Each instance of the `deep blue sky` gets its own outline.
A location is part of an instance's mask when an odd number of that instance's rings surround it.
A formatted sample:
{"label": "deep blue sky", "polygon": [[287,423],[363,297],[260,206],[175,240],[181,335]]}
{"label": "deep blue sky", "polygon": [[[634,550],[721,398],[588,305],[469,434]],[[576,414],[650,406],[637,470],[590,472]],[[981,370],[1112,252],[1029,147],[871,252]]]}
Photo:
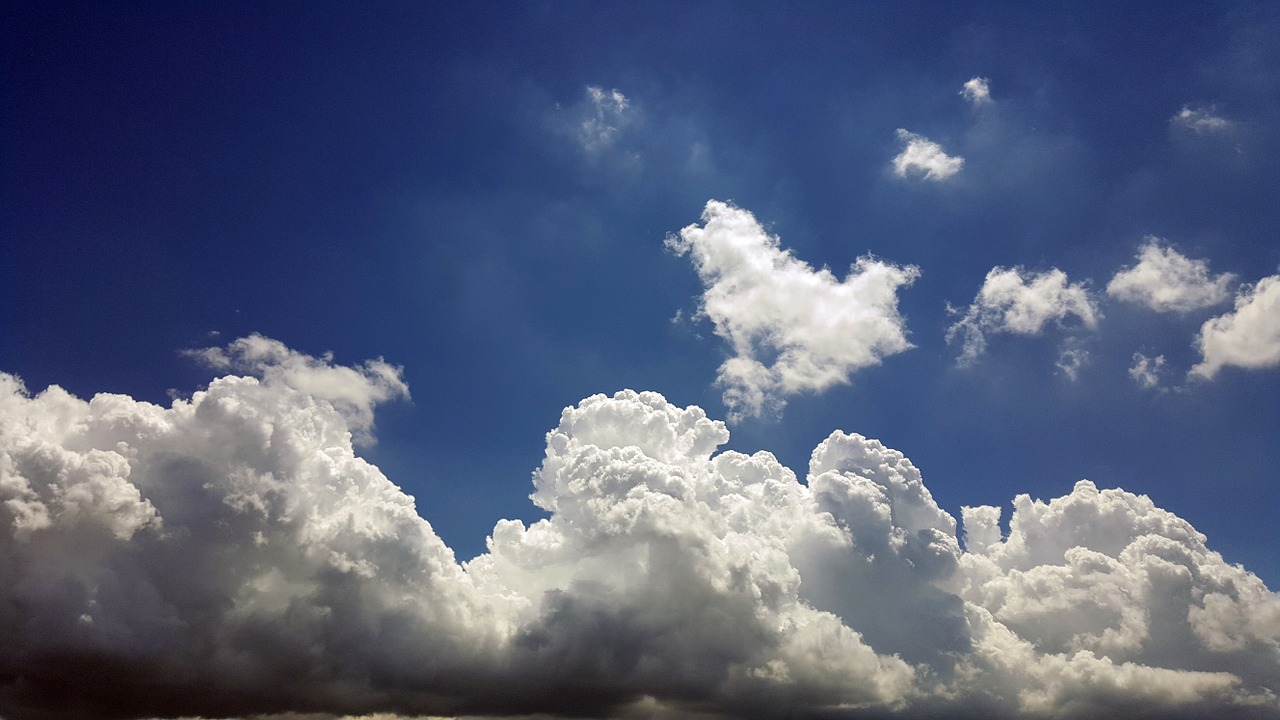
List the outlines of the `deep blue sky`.
{"label": "deep blue sky", "polygon": [[[56,383],[81,396],[113,391],[159,402],[208,382],[210,373],[178,353],[256,332],[347,364],[378,356],[404,366],[414,401],[385,407],[369,459],[418,499],[419,510],[464,560],[477,553],[498,517],[535,518],[528,479],[562,407],[593,393],[646,388],[725,417],[715,374],[727,351],[708,323],[670,322],[694,312],[702,286],[688,260],[663,249],[663,237],[697,220],[708,198],[750,209],[797,257],[840,274],[863,253],[919,266],[923,276],[899,295],[913,349],[853,375],[851,385],[792,399],[782,416],[735,425],[732,448],[770,450],[802,476],[811,449],[835,427],[876,437],[912,458],[943,508],[1063,495],[1079,477],[1141,493],[1192,522],[1221,553],[1279,586],[1280,370],[1231,368],[1185,392],[1144,392],[1126,374],[1134,351],[1167,356],[1173,386],[1199,357],[1191,344],[1200,324],[1229,306],[1177,315],[1104,300],[1104,286],[1152,234],[1246,283],[1277,273],[1280,253],[1280,5],[1250,3],[1049,4],[691,3],[388,4],[226,3],[25,4],[3,11],[0,80],[0,370],[20,375],[34,392]],[[1092,360],[1072,382],[1053,367],[1063,333],[995,338],[979,364],[958,369],[945,305],[967,306],[994,265],[1061,270],[1099,293],[1105,320],[1083,340]],[[967,162],[947,183],[894,176],[898,127],[924,135]],[[631,103],[609,146],[591,151],[579,141],[591,86],[622,92]],[[1229,120],[1231,132],[1197,133],[1170,121],[1185,106]],[[993,104],[973,108],[958,92],[971,77],[989,77]]]}

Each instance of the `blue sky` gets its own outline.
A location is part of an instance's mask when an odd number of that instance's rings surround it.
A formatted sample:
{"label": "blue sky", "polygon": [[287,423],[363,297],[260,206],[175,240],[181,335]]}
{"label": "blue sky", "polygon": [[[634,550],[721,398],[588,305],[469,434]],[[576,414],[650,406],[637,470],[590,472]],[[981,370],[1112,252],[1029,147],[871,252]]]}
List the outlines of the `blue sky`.
{"label": "blue sky", "polygon": [[[1046,500],[1069,494],[1078,479],[1147,496],[1206,535],[1209,547],[1279,587],[1280,319],[1260,298],[1280,261],[1280,13],[1274,3],[1168,3],[1133,5],[1106,3],[577,3],[191,4],[25,5],[4,10],[0,218],[0,370],[20,377],[33,394],[55,383],[80,398],[111,392],[164,405],[207,385],[218,373],[183,350],[219,347],[255,333],[342,366],[380,357],[401,368],[412,398],[378,406],[375,444],[357,450],[405,491],[460,561],[481,554],[497,520],[547,518],[529,499],[531,479],[562,410],[593,394],[646,389],[730,422],[729,450],[768,450],[803,479],[811,451],[836,428],[878,439],[912,459],[941,509],[959,518],[962,506],[1004,506],[1021,493]],[[716,320],[691,253],[672,249],[713,199],[747,212],[796,259],[841,281],[860,257],[919,274],[893,291],[884,315],[906,344],[864,361],[834,360],[836,380],[795,389],[770,379],[773,404],[754,415],[726,402],[719,369],[735,352],[726,327],[753,312],[747,303]],[[1058,269],[1091,317],[1064,295],[1037,295],[1042,318],[1013,331],[1009,303],[980,308],[979,293],[994,268],[1016,268],[1024,287]],[[1195,269],[1179,305],[1151,300],[1172,276],[1145,276],[1138,291],[1107,290],[1149,245]],[[765,367],[786,351],[816,353],[813,344],[769,345],[790,326],[840,317],[854,306],[817,303],[812,316],[785,316],[746,342]],[[1208,379],[1187,374],[1206,358],[1197,343],[1209,320],[1240,314]],[[972,305],[986,351],[964,363],[963,334],[946,335]],[[1161,363],[1146,387],[1137,379],[1136,354]],[[915,137],[922,160],[894,168]],[[799,307],[809,300],[782,296],[777,307]],[[975,78],[988,94],[961,92]]]}

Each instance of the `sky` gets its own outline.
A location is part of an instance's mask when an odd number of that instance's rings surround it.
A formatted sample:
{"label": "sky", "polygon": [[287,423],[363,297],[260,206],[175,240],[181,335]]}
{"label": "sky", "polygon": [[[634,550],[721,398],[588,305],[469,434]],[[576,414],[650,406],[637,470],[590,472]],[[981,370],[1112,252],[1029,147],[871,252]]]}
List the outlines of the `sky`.
{"label": "sky", "polygon": [[1273,3],[196,3],[10,3],[0,14],[0,621],[0,718],[245,717],[280,713],[612,717],[1024,717],[1280,715],[1280,252],[1280,7]]}

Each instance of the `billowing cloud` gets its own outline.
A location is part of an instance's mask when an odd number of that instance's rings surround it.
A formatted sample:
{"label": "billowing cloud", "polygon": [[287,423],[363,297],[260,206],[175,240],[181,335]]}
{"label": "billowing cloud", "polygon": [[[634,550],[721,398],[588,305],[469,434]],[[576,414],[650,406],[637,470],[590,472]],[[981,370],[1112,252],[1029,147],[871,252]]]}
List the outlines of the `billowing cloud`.
{"label": "billowing cloud", "polygon": [[[1280,676],[1280,597],[1242,567],[1226,563],[1191,525],[1141,496],[1080,481],[1068,495],[1046,502],[1019,495],[1005,533],[996,506],[964,507],[962,546],[955,519],[936,504],[916,467],[903,454],[856,434],[834,432],[814,449],[804,484],[769,453],[718,451],[729,431],[696,407],[677,408],[655,393],[596,395],[566,409],[548,438],[531,497],[549,516],[532,524],[499,520],[483,555],[460,565],[403,492],[353,452],[348,418],[331,401],[291,385],[268,359],[247,377],[227,376],[167,408],[108,393],[83,401],[54,386],[32,397],[13,376],[0,375],[0,713],[11,718],[115,718],[303,713],[315,717],[362,714],[619,717],[923,717],[1046,718],[1215,716],[1280,718],[1273,682]],[[314,368],[337,368],[326,360],[299,356]]]}
{"label": "billowing cloud", "polygon": [[1235,125],[1231,121],[1216,114],[1215,109],[1187,106],[1184,107],[1169,120],[1174,126],[1184,128],[1198,134],[1220,133],[1231,129]]}
{"label": "billowing cloud", "polygon": [[1235,278],[1231,273],[1210,274],[1207,260],[1189,259],[1155,237],[1147,237],[1137,256],[1138,264],[1117,272],[1106,288],[1108,295],[1117,299],[1141,304],[1159,312],[1186,312],[1223,303],[1230,297],[1229,287]]}
{"label": "billowing cloud", "polygon": [[990,95],[989,79],[984,77],[974,77],[964,83],[960,94],[968,101],[976,106],[992,102]]}
{"label": "billowing cloud", "polygon": [[706,203],[701,225],[694,224],[667,238],[665,245],[677,254],[690,256],[705,286],[699,313],[713,322],[716,334],[729,343],[734,355],[720,367],[718,377],[732,419],[780,410],[790,394],[819,391],[849,381],[851,373],[911,347],[897,305],[897,292],[920,276],[917,267],[896,265],[868,256],[860,257],[841,281],[826,267],[816,270],[781,247],[779,239],[767,233],[750,212],[715,200]]}
{"label": "billowing cloud", "polygon": [[997,267],[989,271],[976,297],[958,321],[947,329],[947,342],[962,341],[962,350],[957,362],[962,365],[972,364],[985,350],[989,335],[1004,333],[1029,336],[1039,335],[1050,322],[1061,326],[1070,317],[1086,328],[1095,328],[1100,314],[1084,283],[1070,283],[1065,273],[1056,268],[1040,273],[1025,271],[1020,268]]}
{"label": "billowing cloud", "polygon": [[1133,363],[1128,372],[1132,380],[1140,387],[1146,389],[1153,389],[1160,386],[1160,376],[1166,361],[1164,356],[1149,357],[1140,352],[1133,355]]}
{"label": "billowing cloud", "polygon": [[1204,323],[1196,339],[1196,343],[1204,359],[1190,370],[1191,377],[1211,380],[1223,367],[1262,368],[1280,366],[1280,275],[1273,275],[1262,279],[1255,285],[1241,287],[1236,297],[1234,311],[1211,319]]}
{"label": "billowing cloud", "polygon": [[964,158],[946,154],[938,143],[904,129],[897,129],[897,136],[904,146],[901,152],[893,158],[892,164],[895,172],[901,178],[910,175],[920,175],[924,180],[943,181],[957,174],[963,166]]}

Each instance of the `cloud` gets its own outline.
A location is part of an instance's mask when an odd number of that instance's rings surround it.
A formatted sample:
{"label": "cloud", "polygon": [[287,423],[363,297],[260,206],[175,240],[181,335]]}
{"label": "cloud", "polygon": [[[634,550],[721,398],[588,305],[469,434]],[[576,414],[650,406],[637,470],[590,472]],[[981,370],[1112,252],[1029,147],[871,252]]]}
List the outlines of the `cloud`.
{"label": "cloud", "polygon": [[1073,382],[1077,380],[1081,369],[1089,362],[1090,354],[1088,350],[1075,346],[1069,345],[1061,348],[1055,365],[1063,375]]}
{"label": "cloud", "polygon": [[943,181],[957,174],[963,166],[964,158],[946,154],[938,144],[922,136],[903,129],[897,129],[897,136],[904,145],[903,149],[892,161],[895,173],[900,177],[906,177],[910,174],[919,174],[924,180]]}
{"label": "cloud", "polygon": [[1018,268],[994,267],[987,275],[977,295],[962,317],[947,330],[946,337],[949,343],[961,338],[962,350],[957,362],[961,365],[969,365],[985,352],[987,339],[990,335],[1003,333],[1030,336],[1040,335],[1050,321],[1062,327],[1066,318],[1075,317],[1084,328],[1095,329],[1100,314],[1084,283],[1069,283],[1065,273],[1056,268],[1040,273],[1029,272]]}
{"label": "cloud", "polygon": [[976,106],[992,102],[990,95],[989,79],[984,77],[974,77],[964,83],[960,94],[968,101]]}
{"label": "cloud", "polygon": [[1198,134],[1207,134],[1224,132],[1233,128],[1235,124],[1231,121],[1215,114],[1214,108],[1193,108],[1189,106],[1183,106],[1181,110],[1170,118],[1170,123],[1177,127],[1184,128]]}
{"label": "cloud", "polygon": [[618,89],[606,91],[597,86],[588,86],[586,90],[588,103],[586,113],[578,128],[578,138],[585,151],[591,155],[597,154],[612,146],[619,131],[631,120],[628,113],[631,103]]}
{"label": "cloud", "polygon": [[803,392],[818,392],[849,381],[851,373],[911,348],[897,305],[897,292],[920,276],[917,267],[891,264],[868,255],[859,258],[841,281],[826,267],[816,270],[781,247],[778,237],[769,235],[750,212],[715,200],[707,202],[700,225],[691,225],[666,239],[666,246],[678,255],[689,255],[705,286],[699,313],[713,322],[716,334],[730,344],[733,354],[719,369],[717,381],[724,389],[724,399],[733,419],[781,410],[787,396]]}
{"label": "cloud", "polygon": [[[13,376],[0,375],[0,667],[0,715],[15,718],[81,718],[399,715],[730,717],[1280,717],[1273,686],[1280,671],[1280,597],[1242,567],[1226,563],[1191,525],[1141,496],[1080,481],[1066,496],[1045,502],[1018,495],[1005,534],[997,507],[965,507],[962,547],[955,520],[935,503],[919,470],[903,454],[861,435],[836,431],[814,449],[805,484],[767,452],[718,451],[730,433],[698,407],[676,407],[654,392],[595,395],[565,410],[550,433],[531,497],[549,516],[536,522],[498,521],[485,554],[460,565],[403,492],[353,452],[347,418],[332,402],[290,385],[266,360],[251,376],[225,376],[167,408],[108,393],[83,401],[54,386],[33,397]],[[287,351],[320,368],[332,363]]]}
{"label": "cloud", "polygon": [[1134,267],[1120,270],[1108,284],[1106,290],[1108,295],[1119,300],[1142,304],[1158,312],[1186,312],[1223,303],[1230,297],[1229,286],[1236,277],[1228,272],[1211,276],[1206,259],[1191,260],[1170,247],[1163,245],[1160,238],[1148,236],[1137,255],[1139,261]]}
{"label": "cloud", "polygon": [[1128,372],[1133,381],[1140,387],[1146,389],[1153,389],[1160,386],[1160,375],[1166,362],[1163,355],[1152,358],[1140,353],[1133,353],[1133,363]]}
{"label": "cloud", "polygon": [[1254,286],[1242,286],[1237,293],[1234,311],[1211,319],[1204,323],[1196,339],[1196,344],[1204,359],[1190,370],[1190,376],[1202,379],[1212,379],[1225,366],[1235,366],[1245,368],[1268,368],[1280,365],[1280,274],[1263,278]]}

